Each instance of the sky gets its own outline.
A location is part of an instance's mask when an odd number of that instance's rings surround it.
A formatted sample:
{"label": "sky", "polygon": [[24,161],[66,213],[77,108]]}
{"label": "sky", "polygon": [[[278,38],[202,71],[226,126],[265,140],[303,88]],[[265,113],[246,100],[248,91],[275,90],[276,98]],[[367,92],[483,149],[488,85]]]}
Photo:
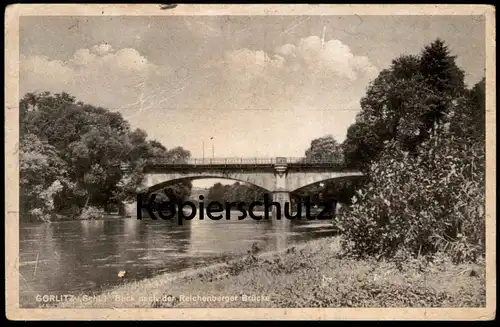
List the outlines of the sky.
{"label": "sky", "polygon": [[[371,80],[395,58],[404,54],[417,54],[428,44],[438,37],[444,40],[453,54],[457,56],[456,62],[465,72],[466,84],[473,85],[484,76],[485,58],[484,20],[478,16],[352,16],[103,16],[42,16],[22,17],[20,21],[20,94],[37,91],[68,92],[80,101],[121,112],[133,127],[145,130],[150,138],[159,141],[168,148],[180,146],[190,151],[193,158],[210,157],[301,157],[314,138],[331,135],[341,143],[345,138],[347,129],[360,109],[359,102]],[[195,185],[202,188],[214,181],[206,181]]]}

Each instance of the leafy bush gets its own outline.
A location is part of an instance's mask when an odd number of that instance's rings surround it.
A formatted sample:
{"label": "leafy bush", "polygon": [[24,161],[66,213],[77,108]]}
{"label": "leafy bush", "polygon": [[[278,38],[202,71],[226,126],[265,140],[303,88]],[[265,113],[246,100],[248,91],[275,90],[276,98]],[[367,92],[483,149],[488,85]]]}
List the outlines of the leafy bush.
{"label": "leafy bush", "polygon": [[49,222],[51,219],[50,215],[41,208],[34,208],[29,211],[29,217],[35,220],[39,220],[45,222]]}
{"label": "leafy bush", "polygon": [[457,262],[477,259],[484,254],[485,221],[484,212],[484,149],[479,142],[468,142],[464,139],[457,139],[448,132],[448,126],[445,125],[435,129],[428,139],[421,144],[415,154],[406,153],[396,141],[387,142],[379,160],[372,164],[369,171],[370,183],[353,198],[353,206],[342,212],[338,217],[337,223],[343,234],[343,246],[346,252],[356,256],[374,256],[378,258],[389,258],[401,255],[405,257],[431,254],[441,251],[446,252]]}
{"label": "leafy bush", "polygon": [[87,207],[83,209],[79,217],[79,219],[84,220],[88,220],[101,219],[103,216],[105,214],[103,209],[101,209],[94,207]]}

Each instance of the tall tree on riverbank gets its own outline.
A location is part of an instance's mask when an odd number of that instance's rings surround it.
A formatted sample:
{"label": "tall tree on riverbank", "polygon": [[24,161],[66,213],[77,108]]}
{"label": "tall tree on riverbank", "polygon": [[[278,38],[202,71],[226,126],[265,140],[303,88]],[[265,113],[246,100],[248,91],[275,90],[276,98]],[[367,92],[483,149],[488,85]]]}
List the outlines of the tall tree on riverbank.
{"label": "tall tree on riverbank", "polygon": [[366,96],[361,99],[361,112],[356,116],[356,121],[348,130],[347,137],[343,144],[346,160],[351,166],[368,167],[369,163],[377,159],[384,147],[384,143],[394,140],[400,144],[405,149],[411,152],[421,143],[426,140],[434,128],[466,92],[463,71],[456,65],[455,60],[442,40],[438,39],[424,48],[420,56],[410,55],[402,56],[394,60],[389,68],[381,72],[368,88]]}
{"label": "tall tree on riverbank", "polygon": [[361,103],[362,108],[343,145],[348,163],[362,167],[369,177],[369,182],[353,199],[354,204],[343,212],[336,223],[343,232],[343,247],[346,253],[357,256],[374,256],[380,259],[398,257],[406,259],[422,255],[432,259],[436,252],[444,252],[456,261],[476,260],[484,256],[485,232],[485,164],[484,79],[469,90],[465,89],[463,72],[458,68],[443,42],[437,40],[422,50],[421,56],[404,56],[394,60],[390,68],[381,72],[369,88]]}
{"label": "tall tree on riverbank", "polygon": [[[54,94],[47,92],[37,94],[29,93],[20,100],[20,158],[21,190],[21,211],[24,216],[35,216],[47,220],[50,215],[59,214],[78,215],[82,209],[89,206],[103,209],[112,204],[116,204],[129,199],[134,199],[136,191],[140,188],[143,179],[142,170],[143,165],[152,160],[182,161],[189,157],[189,152],[179,148],[168,151],[159,142],[147,140],[147,132],[140,130],[132,130],[121,114],[79,102],[68,93]],[[51,191],[49,206],[40,204],[41,198],[47,198],[46,191],[54,182],[60,187]],[[186,193],[190,187],[190,183],[180,188],[181,193]],[[129,167],[125,172],[122,167]]]}

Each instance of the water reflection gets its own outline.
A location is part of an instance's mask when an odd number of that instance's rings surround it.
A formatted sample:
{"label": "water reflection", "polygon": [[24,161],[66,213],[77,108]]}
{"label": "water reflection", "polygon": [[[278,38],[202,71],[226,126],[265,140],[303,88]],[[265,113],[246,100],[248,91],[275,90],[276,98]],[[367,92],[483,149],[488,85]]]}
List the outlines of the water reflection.
{"label": "water reflection", "polygon": [[237,218],[240,212],[235,212],[231,220],[200,220],[196,218],[179,226],[176,221],[123,219],[112,219],[93,221],[72,221],[47,224],[22,224],[20,232],[20,300],[23,307],[36,306],[35,298],[36,294],[93,294],[123,282],[117,275],[120,270],[127,270],[127,281],[146,278],[162,272],[172,272],[208,264],[220,260],[223,256],[244,254],[253,247],[255,242],[262,251],[281,250],[294,242],[332,234],[332,225],[316,222],[280,220],[255,221],[248,217],[240,222]]}
{"label": "water reflection", "polygon": [[292,228],[291,228],[293,221],[286,219],[277,220],[276,217],[273,217],[274,232],[275,246],[276,251],[283,251],[288,246],[289,242],[290,233]]}

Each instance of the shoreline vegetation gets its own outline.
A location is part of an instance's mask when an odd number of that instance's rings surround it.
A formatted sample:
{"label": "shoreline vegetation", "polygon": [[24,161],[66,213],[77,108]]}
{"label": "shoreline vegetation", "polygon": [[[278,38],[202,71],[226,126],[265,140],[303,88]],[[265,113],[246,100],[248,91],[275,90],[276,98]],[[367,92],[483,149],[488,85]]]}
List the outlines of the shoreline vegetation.
{"label": "shoreline vegetation", "polygon": [[[35,221],[21,221],[21,224],[26,223],[32,223],[36,222],[41,224],[45,223],[64,222],[78,221],[95,220],[112,220],[114,219],[119,220],[123,219],[150,220],[152,219],[146,210],[143,210],[142,219],[137,219],[137,216],[133,214],[125,215],[118,213],[106,213],[101,210],[96,210],[91,214],[83,216],[64,216],[60,215],[56,218],[58,219],[42,221],[43,220]],[[265,213],[264,208],[260,208],[256,207],[253,211],[255,215],[262,215]],[[318,214],[323,210],[311,209],[311,214]],[[308,220],[303,213],[301,217],[293,220]],[[240,215],[242,213],[236,210],[230,210],[231,213]],[[183,209],[184,214],[189,214],[191,213],[190,209]],[[254,220],[250,217],[246,216],[243,220]],[[292,211],[291,215],[293,216],[297,215],[297,211]],[[156,210],[157,220],[164,220],[158,216]],[[239,220],[237,216],[229,220]],[[312,215],[310,220],[319,220],[317,219],[312,219],[316,217]],[[217,221],[217,219],[204,218],[207,220],[212,220]],[[167,220],[174,220],[178,217],[176,215],[175,217]],[[204,217],[207,217],[205,209],[204,211]],[[268,220],[275,220],[271,216]],[[282,216],[281,220],[285,220],[286,218]],[[272,213],[272,209],[267,212]],[[326,221],[330,221],[334,218],[326,220]],[[194,218],[188,220],[196,219],[196,215]],[[218,220],[227,220],[226,218]],[[263,218],[262,220],[267,220]]]}
{"label": "shoreline vegetation", "polygon": [[[242,257],[201,268],[159,275],[149,279],[128,282],[124,278],[124,284],[113,288],[93,297],[76,296],[73,300],[59,303],[58,308],[156,308],[231,307],[392,307],[485,307],[485,263],[472,263],[454,264],[443,256],[436,256],[432,262],[427,262],[421,258],[403,262],[350,259],[341,255],[339,237],[330,237],[290,246],[286,250],[261,253],[249,253]],[[207,301],[186,301],[186,297],[207,296]],[[231,301],[226,297],[235,297]]]}

